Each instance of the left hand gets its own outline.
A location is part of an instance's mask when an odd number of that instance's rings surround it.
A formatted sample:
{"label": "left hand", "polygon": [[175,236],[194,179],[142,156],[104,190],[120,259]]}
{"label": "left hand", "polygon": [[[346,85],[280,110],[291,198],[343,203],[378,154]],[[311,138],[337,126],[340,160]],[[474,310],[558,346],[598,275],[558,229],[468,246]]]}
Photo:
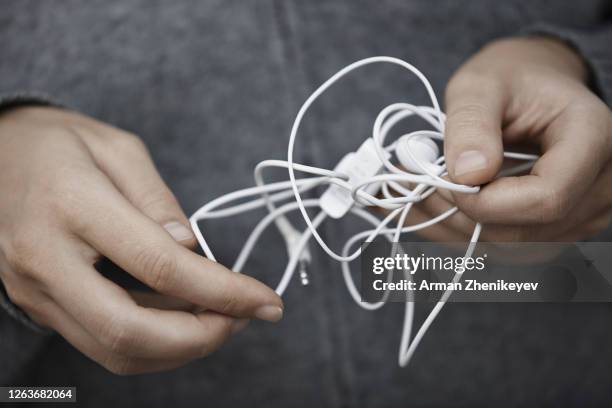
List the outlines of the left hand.
{"label": "left hand", "polygon": [[[553,39],[537,38],[519,38],[497,41],[487,46],[464,64],[449,82],[446,93],[447,123],[445,138],[445,155],[451,180],[457,183],[483,186],[478,194],[451,193],[442,189],[412,209],[409,223],[416,223],[434,217],[455,204],[461,210],[444,222],[421,231],[421,236],[436,241],[464,241],[471,235],[476,220],[484,224],[481,238],[488,241],[576,241],[591,237],[609,226],[612,213],[612,116],[610,110],[586,85],[587,71],[581,58],[566,45]],[[527,176],[495,178],[502,165],[504,144],[518,144],[538,146],[541,156]]]}

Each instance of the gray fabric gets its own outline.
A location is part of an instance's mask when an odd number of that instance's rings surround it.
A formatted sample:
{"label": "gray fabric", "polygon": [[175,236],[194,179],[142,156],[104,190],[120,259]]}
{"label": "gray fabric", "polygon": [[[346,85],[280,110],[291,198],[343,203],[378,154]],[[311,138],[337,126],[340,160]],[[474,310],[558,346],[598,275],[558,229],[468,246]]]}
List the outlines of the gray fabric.
{"label": "gray fabric", "polygon": [[[300,104],[314,88],[343,65],[363,57],[384,54],[408,59],[426,73],[440,97],[450,76],[460,63],[490,40],[511,35],[538,24],[548,24],[556,34],[579,33],[605,23],[604,1],[453,1],[310,1],[264,0],[255,2],[217,1],[61,1],[10,1],[3,1],[0,22],[0,95],[34,91],[46,93],[85,113],[140,135],[146,141],[162,174],[189,214],[203,203],[223,193],[251,185],[253,166],[262,159],[284,157],[290,124]],[[7,315],[0,314],[0,384],[77,385],[81,404],[88,406],[166,406],[171,405],[248,406],[396,406],[401,404],[473,406],[486,405],[610,405],[609,370],[612,308],[607,304],[562,305],[480,304],[452,304],[443,311],[408,369],[399,369],[396,364],[403,307],[396,303],[372,315],[355,307],[345,290],[338,266],[313,246],[315,262],[311,269],[311,286],[302,289],[296,282],[287,290],[285,319],[278,326],[255,322],[215,355],[170,373],[124,378],[110,375],[56,336],[45,338],[25,329]],[[417,82],[391,67],[369,67],[338,84],[309,114],[296,149],[296,161],[329,167],[367,136],[377,110],[395,101],[425,102],[426,95]],[[284,261],[284,246],[275,233],[269,233],[245,271],[271,285],[278,281]],[[610,95],[609,35],[581,35],[574,45],[589,59],[602,95]],[[219,222],[206,224],[206,233],[221,261],[229,264],[255,220],[247,216],[232,221],[230,235]],[[339,243],[354,226],[336,222],[323,228],[324,238]]]}

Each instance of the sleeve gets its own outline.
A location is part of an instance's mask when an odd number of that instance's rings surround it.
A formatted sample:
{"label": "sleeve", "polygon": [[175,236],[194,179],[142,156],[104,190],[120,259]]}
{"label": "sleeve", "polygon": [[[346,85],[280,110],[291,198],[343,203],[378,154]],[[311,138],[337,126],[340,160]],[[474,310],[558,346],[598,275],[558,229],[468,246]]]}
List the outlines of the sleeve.
{"label": "sleeve", "polygon": [[27,318],[19,315],[21,312],[12,305],[8,305],[5,303],[7,299],[3,290],[3,293],[1,302],[1,306],[6,309],[9,313],[0,312],[0,386],[15,385],[22,379],[31,363],[44,349],[49,339],[51,339],[51,332],[43,329],[37,326]]}
{"label": "sleeve", "polygon": [[10,94],[0,94],[0,113],[21,106],[31,105],[46,106],[63,106],[63,104],[54,101],[46,95],[41,93],[12,93]]}
{"label": "sleeve", "polygon": [[544,35],[557,38],[565,42],[579,53],[586,63],[591,75],[591,88],[610,106],[612,106],[612,21],[589,30],[584,30],[565,28],[546,23],[536,24],[523,32],[528,35]]}
{"label": "sleeve", "polygon": [[[63,106],[62,104],[54,101],[44,94],[32,93],[14,93],[12,94],[0,94],[0,114],[15,107],[30,105],[47,106]],[[35,323],[19,308],[11,302],[7,295],[4,285],[0,282],[0,308],[4,310],[8,315],[26,327],[41,335],[47,335],[52,332],[42,328]],[[5,322],[0,319],[0,333],[5,334]]]}

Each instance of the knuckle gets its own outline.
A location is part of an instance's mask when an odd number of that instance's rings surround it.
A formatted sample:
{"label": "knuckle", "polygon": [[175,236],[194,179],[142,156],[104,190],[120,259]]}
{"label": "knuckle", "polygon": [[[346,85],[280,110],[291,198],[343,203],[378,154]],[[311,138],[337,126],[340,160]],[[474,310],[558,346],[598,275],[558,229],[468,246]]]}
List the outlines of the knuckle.
{"label": "knuckle", "polygon": [[454,107],[448,114],[448,118],[449,130],[460,131],[473,131],[485,127],[488,119],[491,116],[490,109],[484,105],[475,102],[471,102]]}
{"label": "knuckle", "polygon": [[177,204],[173,194],[168,190],[156,187],[151,187],[153,188],[144,189],[137,201],[141,203],[140,207],[145,212],[161,209],[159,208],[164,209]]}
{"label": "knuckle", "polygon": [[146,284],[152,288],[160,292],[165,292],[172,289],[176,280],[178,269],[176,257],[165,248],[151,249],[146,248],[139,251],[134,260],[137,269],[141,270]]}
{"label": "knuckle", "polygon": [[109,318],[107,323],[103,325],[102,332],[100,338],[101,343],[109,350],[114,353],[123,354],[128,354],[137,344],[136,338],[127,319],[114,316]]}
{"label": "knuckle", "polygon": [[227,291],[222,299],[220,308],[219,312],[223,314],[230,314],[235,312],[239,307],[240,303],[239,299],[237,295],[231,291]]}
{"label": "knuckle", "polygon": [[38,235],[31,227],[23,227],[12,236],[10,248],[6,255],[7,261],[10,267],[18,274],[29,276],[35,275],[41,265],[37,260],[39,255],[40,249],[37,243]]}

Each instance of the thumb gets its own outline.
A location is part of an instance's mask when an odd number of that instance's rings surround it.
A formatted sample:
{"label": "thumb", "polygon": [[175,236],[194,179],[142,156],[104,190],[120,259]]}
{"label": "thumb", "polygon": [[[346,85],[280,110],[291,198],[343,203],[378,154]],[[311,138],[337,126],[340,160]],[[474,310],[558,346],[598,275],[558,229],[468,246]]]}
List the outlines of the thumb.
{"label": "thumb", "polygon": [[502,122],[503,112],[505,106],[502,88],[494,81],[485,80],[480,76],[460,71],[449,83],[446,93],[447,119],[444,147],[445,151],[445,157],[450,177],[454,182],[469,185],[480,185],[491,181],[499,171],[503,161]]}

